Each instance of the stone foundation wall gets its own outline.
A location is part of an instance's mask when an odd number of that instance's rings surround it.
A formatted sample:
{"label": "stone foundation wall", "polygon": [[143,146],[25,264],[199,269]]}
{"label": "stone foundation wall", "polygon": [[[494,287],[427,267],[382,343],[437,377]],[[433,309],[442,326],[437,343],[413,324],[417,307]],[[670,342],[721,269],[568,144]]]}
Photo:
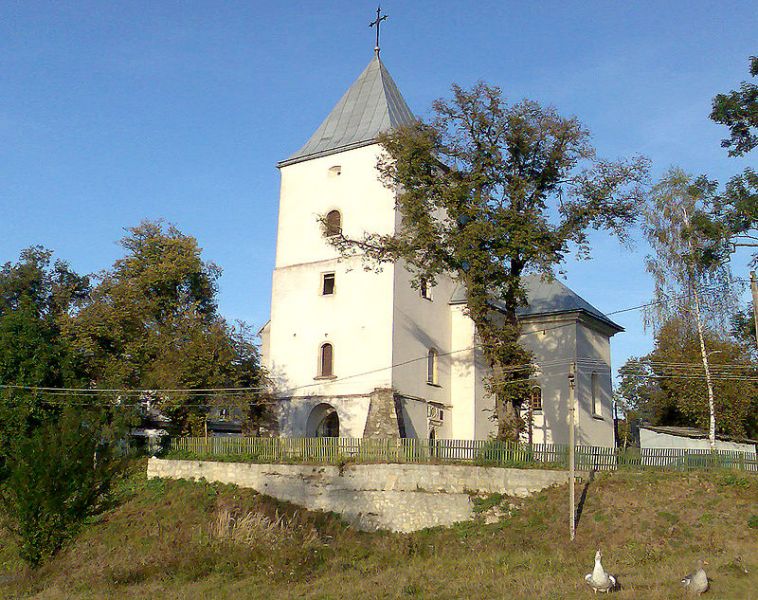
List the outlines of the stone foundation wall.
{"label": "stone foundation wall", "polygon": [[152,457],[148,463],[148,478],[203,479],[212,482],[235,484],[313,510],[322,510],[340,513],[346,521],[363,530],[386,529],[405,532],[468,520],[473,517],[470,493],[498,493],[522,497],[567,481],[567,472],[535,469],[512,469],[454,465],[427,465],[389,464],[333,466],[259,464],[157,459]]}

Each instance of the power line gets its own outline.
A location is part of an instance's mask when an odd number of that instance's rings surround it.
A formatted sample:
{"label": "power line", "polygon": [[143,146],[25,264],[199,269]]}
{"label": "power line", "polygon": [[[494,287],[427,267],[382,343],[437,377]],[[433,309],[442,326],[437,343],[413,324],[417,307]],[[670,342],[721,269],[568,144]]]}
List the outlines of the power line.
{"label": "power line", "polygon": [[[95,396],[103,394],[114,394],[128,396],[140,396],[170,394],[185,394],[197,397],[243,397],[250,393],[271,391],[269,386],[198,388],[135,389],[131,388],[77,388],[15,385],[11,384],[0,384],[0,389],[13,389],[44,393],[48,395],[75,396]],[[352,379],[385,371],[428,359],[427,354],[386,366],[328,380],[329,385],[339,384]],[[527,363],[505,367],[500,372],[511,373],[531,369],[544,369],[571,364],[569,359],[565,359],[546,363]],[[653,361],[642,363],[673,368],[677,366],[683,369],[703,368],[696,363],[660,363]],[[605,315],[614,315],[641,309],[666,302],[661,300],[609,312]],[[541,328],[521,333],[522,337],[573,326],[573,322],[545,328]],[[591,365],[610,370],[610,366],[601,360],[586,357],[576,359],[578,364]],[[715,365],[710,368],[715,371],[744,370],[757,368],[752,365]],[[438,354],[439,358],[483,348],[482,343],[469,347]],[[289,388],[286,392],[321,386],[325,383],[320,381]],[[700,293],[714,293],[722,287],[704,288]],[[736,277],[734,281],[748,281]],[[627,370],[624,365],[618,371]],[[679,296],[691,295],[691,293],[684,293]],[[507,380],[514,383],[520,380]],[[534,380],[529,378],[523,381]]]}

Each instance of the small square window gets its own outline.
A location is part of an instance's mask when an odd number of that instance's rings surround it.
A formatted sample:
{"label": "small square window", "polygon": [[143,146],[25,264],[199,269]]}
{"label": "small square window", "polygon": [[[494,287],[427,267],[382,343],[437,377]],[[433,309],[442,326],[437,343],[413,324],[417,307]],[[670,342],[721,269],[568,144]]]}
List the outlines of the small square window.
{"label": "small square window", "polygon": [[324,273],[322,276],[322,295],[333,295],[335,292],[335,273]]}

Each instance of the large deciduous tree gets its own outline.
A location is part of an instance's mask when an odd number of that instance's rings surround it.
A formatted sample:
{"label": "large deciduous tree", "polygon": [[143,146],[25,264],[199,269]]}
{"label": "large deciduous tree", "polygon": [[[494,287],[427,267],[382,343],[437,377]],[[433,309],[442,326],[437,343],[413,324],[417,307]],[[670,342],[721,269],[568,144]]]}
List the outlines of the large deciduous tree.
{"label": "large deciduous tree", "polygon": [[400,261],[409,268],[417,285],[443,275],[453,277],[467,288],[467,313],[474,322],[483,352],[493,371],[489,386],[494,398],[499,438],[516,440],[522,423],[517,413],[528,395],[531,355],[520,344],[517,310],[527,303],[521,276],[532,271],[551,276],[573,247],[583,256],[589,254],[588,230],[605,229],[621,238],[639,213],[648,166],[644,158],[615,161],[598,159],[587,131],[577,119],[561,117],[555,110],[532,101],[507,104],[498,88],[481,83],[467,91],[454,84],[452,100],[434,102],[434,119],[427,123],[420,121],[379,136],[385,152],[377,167],[383,183],[396,192],[396,206],[403,224],[392,234],[367,233],[360,239],[349,239],[342,235],[329,238],[345,255],[362,253],[373,264]]}
{"label": "large deciduous tree", "polygon": [[[160,394],[161,409],[172,416],[183,430],[196,429],[209,403],[249,407],[262,401],[264,394],[257,390],[265,381],[258,359],[258,354],[249,331],[244,325],[234,327],[218,314],[216,301],[217,281],[221,271],[215,264],[203,261],[196,239],[183,234],[176,228],[155,222],[145,222],[128,230],[128,235],[120,241],[127,254],[116,261],[112,268],[101,273],[87,303],[64,327],[64,333],[74,349],[81,368],[95,387],[188,390]],[[247,392],[191,392],[210,388],[254,388]]]}

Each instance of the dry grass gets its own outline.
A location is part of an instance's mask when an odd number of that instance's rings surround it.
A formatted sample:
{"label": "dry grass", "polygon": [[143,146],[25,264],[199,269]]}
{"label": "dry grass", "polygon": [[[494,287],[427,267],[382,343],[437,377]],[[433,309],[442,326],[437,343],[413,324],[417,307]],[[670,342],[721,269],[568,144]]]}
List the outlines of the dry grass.
{"label": "dry grass", "polygon": [[212,537],[223,543],[239,544],[251,548],[261,547],[266,548],[274,548],[293,543],[298,543],[305,549],[311,548],[319,544],[319,535],[313,527],[305,527],[297,521],[297,513],[292,517],[288,517],[284,514],[280,514],[277,508],[274,518],[257,511],[251,511],[243,512],[236,506],[220,503],[210,522],[209,531]]}
{"label": "dry grass", "polygon": [[[408,534],[362,533],[345,526],[334,516],[300,510],[246,490],[198,483],[148,481],[133,477],[120,505],[87,527],[77,541],[33,575],[20,569],[9,544],[0,550],[0,566],[17,580],[5,583],[1,597],[72,598],[307,598],[311,599],[366,598],[524,598],[554,599],[594,597],[582,578],[591,570],[595,549],[602,548],[605,568],[616,575],[624,588],[613,597],[652,599],[683,597],[678,581],[693,568],[698,557],[708,558],[713,598],[758,599],[758,529],[749,527],[751,516],[758,515],[758,479],[726,475],[618,474],[600,476],[588,485],[575,542],[568,541],[566,488],[553,488],[519,504],[519,508],[496,523],[487,525],[483,520]],[[511,498],[493,498],[488,507],[510,505]]]}

